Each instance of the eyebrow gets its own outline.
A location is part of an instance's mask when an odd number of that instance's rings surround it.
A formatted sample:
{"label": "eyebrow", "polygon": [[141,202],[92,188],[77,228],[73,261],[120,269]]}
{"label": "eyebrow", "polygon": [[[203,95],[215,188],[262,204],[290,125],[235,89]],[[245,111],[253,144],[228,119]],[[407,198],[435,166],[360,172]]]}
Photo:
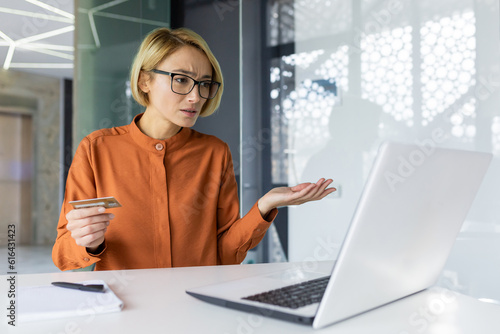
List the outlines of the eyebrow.
{"label": "eyebrow", "polygon": [[[193,77],[197,74],[196,73],[189,71],[181,69],[177,69],[172,71],[173,72],[179,72]],[[201,79],[211,79],[212,77],[212,75],[209,75],[207,74],[203,76],[202,75]]]}

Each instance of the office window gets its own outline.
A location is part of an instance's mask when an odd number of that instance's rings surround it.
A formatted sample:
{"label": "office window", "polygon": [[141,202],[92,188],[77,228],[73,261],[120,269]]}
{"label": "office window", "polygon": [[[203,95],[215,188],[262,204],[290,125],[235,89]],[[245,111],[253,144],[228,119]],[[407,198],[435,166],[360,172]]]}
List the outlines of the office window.
{"label": "office window", "polygon": [[[327,257],[334,260],[345,234],[380,143],[385,140],[432,144],[445,147],[492,152],[496,156],[493,165],[468,216],[443,276],[453,288],[478,297],[485,296],[500,301],[500,293],[494,289],[493,278],[500,279],[500,271],[488,270],[490,265],[500,265],[500,220],[500,211],[491,199],[500,197],[500,177],[493,170],[498,163],[500,152],[500,112],[498,108],[500,61],[497,55],[499,44],[499,16],[498,3],[467,0],[434,2],[413,0],[363,1],[333,0],[329,1],[269,0],[268,5],[269,18],[267,44],[269,58],[265,70],[269,75],[269,85],[263,95],[269,99],[266,116],[270,121],[272,134],[270,164],[273,184],[295,184],[299,182],[315,181],[320,177],[332,177],[339,191],[325,200],[288,209],[288,259],[295,262],[310,259],[327,245]],[[481,269],[474,268],[472,255],[487,260]],[[443,135],[438,141],[432,135],[438,132]]]}

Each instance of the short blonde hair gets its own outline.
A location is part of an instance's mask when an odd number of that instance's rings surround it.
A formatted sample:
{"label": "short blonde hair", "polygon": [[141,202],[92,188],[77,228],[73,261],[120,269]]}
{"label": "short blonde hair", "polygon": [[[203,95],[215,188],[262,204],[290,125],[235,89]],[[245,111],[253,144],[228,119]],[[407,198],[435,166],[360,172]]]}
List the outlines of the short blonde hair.
{"label": "short blonde hair", "polygon": [[223,90],[223,78],[219,63],[211,51],[205,40],[199,35],[190,29],[184,28],[173,29],[165,28],[158,28],[149,33],[142,42],[133,62],[131,70],[130,83],[132,94],[135,100],[143,106],[147,106],[149,102],[148,94],[142,91],[139,86],[139,80],[141,72],[146,72],[150,75],[150,71],[156,68],[167,57],[185,45],[192,46],[204,52],[212,66],[212,80],[222,83],[214,99],[208,99],[201,110],[200,117],[208,116],[214,113],[219,107]]}

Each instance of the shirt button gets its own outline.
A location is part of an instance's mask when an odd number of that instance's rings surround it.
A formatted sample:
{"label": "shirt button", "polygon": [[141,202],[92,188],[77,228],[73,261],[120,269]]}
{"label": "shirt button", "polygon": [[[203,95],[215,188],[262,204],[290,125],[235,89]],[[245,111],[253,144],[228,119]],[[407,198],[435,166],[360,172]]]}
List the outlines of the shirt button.
{"label": "shirt button", "polygon": [[158,142],[155,146],[155,148],[159,151],[163,150],[164,146],[163,144],[159,143]]}
{"label": "shirt button", "polygon": [[87,258],[82,259],[87,262],[90,261],[90,260],[91,259]]}

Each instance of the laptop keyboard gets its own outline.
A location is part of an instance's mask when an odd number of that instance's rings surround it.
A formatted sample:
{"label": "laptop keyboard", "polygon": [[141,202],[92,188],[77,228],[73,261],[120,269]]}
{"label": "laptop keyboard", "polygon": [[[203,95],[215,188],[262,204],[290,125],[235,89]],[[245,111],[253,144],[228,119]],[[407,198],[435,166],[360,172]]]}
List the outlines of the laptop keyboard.
{"label": "laptop keyboard", "polygon": [[255,301],[295,309],[306,306],[311,304],[320,302],[324,293],[330,277],[327,276],[322,278],[312,280],[261,293],[254,295],[242,298],[243,299]]}

